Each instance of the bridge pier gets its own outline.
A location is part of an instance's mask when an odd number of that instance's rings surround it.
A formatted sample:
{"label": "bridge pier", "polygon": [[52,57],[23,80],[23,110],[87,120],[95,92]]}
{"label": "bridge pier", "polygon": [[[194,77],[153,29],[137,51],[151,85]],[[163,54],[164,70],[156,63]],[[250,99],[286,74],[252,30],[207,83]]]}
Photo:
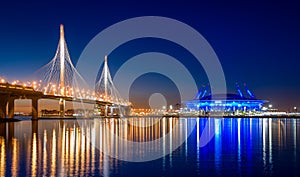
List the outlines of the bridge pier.
{"label": "bridge pier", "polygon": [[5,108],[7,108],[7,104],[9,97],[9,95],[0,95],[0,118],[6,118],[7,113],[7,109]]}
{"label": "bridge pier", "polygon": [[38,120],[38,98],[34,97],[33,99],[32,97],[32,120]]}
{"label": "bridge pier", "polygon": [[59,101],[60,111],[60,117],[63,118],[65,117],[65,100],[62,98],[61,97]]}
{"label": "bridge pier", "polygon": [[15,101],[14,103],[15,99],[14,97],[10,97],[8,101],[8,118],[14,118],[14,111]]}

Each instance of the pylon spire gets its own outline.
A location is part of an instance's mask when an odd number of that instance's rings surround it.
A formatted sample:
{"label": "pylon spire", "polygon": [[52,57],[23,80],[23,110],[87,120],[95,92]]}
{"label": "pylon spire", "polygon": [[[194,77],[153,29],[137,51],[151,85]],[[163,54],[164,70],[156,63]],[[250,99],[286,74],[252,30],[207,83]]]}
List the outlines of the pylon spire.
{"label": "pylon spire", "polygon": [[105,99],[107,99],[107,94],[108,96],[107,92],[107,88],[108,74],[108,70],[107,59],[107,55],[105,56],[104,67],[104,80],[105,94]]}
{"label": "pylon spire", "polygon": [[65,46],[64,31],[64,27],[61,23],[60,28],[60,45],[59,43],[60,47],[60,94],[63,96],[65,96],[65,90],[64,86],[65,88],[64,81],[65,59]]}
{"label": "pylon spire", "polygon": [[64,39],[64,25],[62,24],[60,24],[60,39]]}
{"label": "pylon spire", "polygon": [[[64,82],[65,78],[64,79],[65,71],[65,46],[64,31],[64,27],[61,23],[60,28],[60,39],[59,43],[60,49],[60,95],[65,96],[65,86]],[[61,98],[59,102],[60,108],[60,116],[63,117],[65,116],[65,100]]]}

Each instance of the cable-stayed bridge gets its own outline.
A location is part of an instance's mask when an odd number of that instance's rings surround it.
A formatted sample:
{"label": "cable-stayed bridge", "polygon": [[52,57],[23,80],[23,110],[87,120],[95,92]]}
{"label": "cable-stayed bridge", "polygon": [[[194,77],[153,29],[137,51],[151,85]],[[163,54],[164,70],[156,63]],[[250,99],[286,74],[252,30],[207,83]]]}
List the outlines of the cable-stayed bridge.
{"label": "cable-stayed bridge", "polygon": [[85,81],[83,77],[78,73],[71,60],[64,34],[64,29],[63,25],[60,25],[60,37],[57,49],[53,59],[47,64],[38,70],[35,74],[37,80],[29,82],[21,83],[20,81],[16,81],[9,83],[2,79],[0,81],[0,118],[6,118],[4,117],[12,118],[14,115],[14,99],[32,99],[32,119],[38,119],[38,99],[50,99],[59,100],[59,117],[65,117],[65,102],[69,101],[95,105],[95,115],[107,117],[112,116],[119,116],[128,115],[130,111],[130,102],[123,100],[120,96],[118,91],[114,85],[109,70],[107,62],[107,55],[105,58],[103,69],[100,79],[96,83],[95,88],[91,88]]}

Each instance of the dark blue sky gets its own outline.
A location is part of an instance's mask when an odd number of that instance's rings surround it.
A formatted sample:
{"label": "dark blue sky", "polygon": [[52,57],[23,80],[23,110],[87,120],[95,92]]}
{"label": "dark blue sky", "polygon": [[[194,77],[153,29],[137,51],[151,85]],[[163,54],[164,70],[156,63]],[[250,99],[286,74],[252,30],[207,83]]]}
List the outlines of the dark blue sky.
{"label": "dark blue sky", "polygon": [[[296,106],[300,107],[300,79],[299,75],[300,59],[300,5],[295,1],[281,1],[277,2],[269,1],[239,1],[213,2],[209,3],[198,1],[142,1],[98,1],[94,2],[76,1],[51,1],[47,2],[41,1],[0,2],[0,76],[4,76],[9,79],[25,78],[45,64],[53,57],[57,46],[59,24],[64,23],[67,42],[72,59],[75,63],[85,46],[95,35],[105,28],[117,22],[133,17],[149,15],[163,16],[173,18],[183,22],[198,30],[208,41],[214,49],[222,64],[225,74],[229,91],[234,89],[235,82],[246,82],[256,95],[258,97],[270,100],[276,106],[286,109]],[[150,51],[164,51],[172,53],[172,43],[167,50],[162,47],[149,48]],[[190,66],[192,73],[199,70],[200,76],[203,72],[199,66]],[[197,85],[206,84],[205,80],[199,79]],[[118,62],[112,64],[112,72],[114,72],[114,67],[118,67]],[[116,51],[112,56],[121,56]],[[128,57],[133,53],[129,51]]]}

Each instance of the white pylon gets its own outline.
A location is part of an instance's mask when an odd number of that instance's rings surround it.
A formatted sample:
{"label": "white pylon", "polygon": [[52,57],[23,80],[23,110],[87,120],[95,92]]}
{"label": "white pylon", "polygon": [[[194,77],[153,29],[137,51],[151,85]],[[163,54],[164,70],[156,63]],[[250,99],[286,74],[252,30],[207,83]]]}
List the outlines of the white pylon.
{"label": "white pylon", "polygon": [[64,79],[65,71],[64,73],[65,69],[65,46],[64,31],[64,27],[61,23],[60,28],[60,39],[59,43],[60,49],[60,94],[63,96],[65,96],[65,90]]}
{"label": "white pylon", "polygon": [[96,89],[95,87],[96,93],[97,95],[101,97],[101,94],[105,101],[106,101],[117,104],[122,104],[123,102],[123,101],[120,96],[118,91],[114,85],[109,69],[108,64],[108,57],[106,56],[105,55],[103,69],[100,78],[96,84]]}
{"label": "white pylon", "polygon": [[107,92],[107,88],[108,74],[109,70],[108,72],[107,56],[105,56],[104,65],[104,69],[103,67],[104,71],[104,86],[105,90],[104,88],[104,93],[106,100],[108,97],[106,96],[108,96]]}
{"label": "white pylon", "polygon": [[60,28],[60,36],[58,46],[55,55],[51,61],[36,72],[37,78],[40,81],[37,90],[41,91],[45,94],[67,96],[82,97],[81,92],[76,92],[76,90],[82,91],[82,89],[88,90],[89,89],[81,75],[77,71],[72,62],[69,54],[67,45],[64,34],[64,27],[61,23]]}

